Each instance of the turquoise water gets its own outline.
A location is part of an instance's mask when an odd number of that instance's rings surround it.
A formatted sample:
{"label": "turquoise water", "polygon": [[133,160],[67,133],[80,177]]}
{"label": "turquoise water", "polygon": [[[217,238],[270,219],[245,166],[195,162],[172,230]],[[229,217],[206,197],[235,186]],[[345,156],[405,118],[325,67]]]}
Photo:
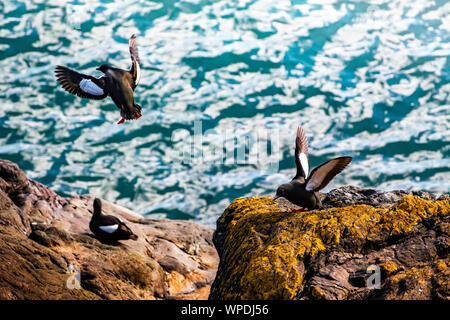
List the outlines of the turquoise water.
{"label": "turquoise water", "polygon": [[[62,195],[91,193],[127,207],[147,216],[189,219],[212,225],[230,201],[239,196],[274,194],[278,185],[291,179],[295,171],[293,155],[296,126],[301,123],[309,138],[311,167],[340,155],[354,156],[352,164],[328,186],[325,191],[346,184],[389,190],[396,188],[448,193],[450,185],[450,3],[446,1],[405,1],[401,0],[353,1],[268,1],[202,1],[11,1],[7,0],[0,3],[0,132],[0,157],[18,163],[28,176],[49,186]],[[137,121],[116,125],[121,115],[111,100],[91,101],[70,95],[58,87],[53,72],[55,64],[63,64],[89,74],[101,75],[95,68],[104,62],[124,69],[130,66],[127,42],[132,33],[137,34],[142,62],[142,80],[135,93],[137,102],[143,107],[143,117]],[[260,149],[253,149],[256,140],[262,143]]]}

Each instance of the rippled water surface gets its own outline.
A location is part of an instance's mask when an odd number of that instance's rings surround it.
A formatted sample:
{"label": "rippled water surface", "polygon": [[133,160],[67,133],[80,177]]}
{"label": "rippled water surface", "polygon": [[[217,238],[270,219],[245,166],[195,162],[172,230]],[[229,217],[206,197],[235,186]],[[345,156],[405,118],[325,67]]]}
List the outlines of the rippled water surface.
{"label": "rippled water surface", "polygon": [[[397,188],[447,193],[450,186],[450,2],[389,0],[365,1],[274,1],[270,0],[236,1],[55,1],[7,1],[0,2],[0,157],[14,161],[32,178],[48,185],[62,195],[90,193],[115,202],[148,216],[189,219],[212,225],[231,200],[240,196],[273,194],[278,184],[288,181],[296,172],[293,156],[296,125],[302,124],[309,138],[311,167],[339,155],[354,156],[352,164],[328,186],[324,191],[346,184],[389,190]],[[137,121],[116,125],[121,115],[111,100],[91,101],[70,95],[58,87],[53,72],[55,64],[62,64],[99,77],[95,68],[104,62],[123,68],[129,68],[128,36],[137,34],[142,62],[142,80],[135,93],[137,102],[143,107],[143,117]],[[251,161],[249,146],[242,161],[235,160],[247,137],[255,137],[267,144],[267,154],[280,159],[275,166],[263,167],[261,161]],[[236,145],[234,158],[216,153],[180,161],[182,151],[227,144]]]}

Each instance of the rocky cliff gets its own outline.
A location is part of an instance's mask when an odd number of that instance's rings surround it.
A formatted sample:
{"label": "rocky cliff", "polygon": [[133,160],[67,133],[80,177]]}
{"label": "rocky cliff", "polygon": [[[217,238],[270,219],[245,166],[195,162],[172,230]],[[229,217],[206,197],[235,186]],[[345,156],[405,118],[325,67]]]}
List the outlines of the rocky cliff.
{"label": "rocky cliff", "polygon": [[145,219],[129,210],[104,201],[103,213],[119,216],[140,238],[136,241],[124,241],[118,246],[103,244],[93,237],[88,226],[92,213],[93,196],[88,195],[65,198],[59,196],[47,187],[26,177],[24,173],[13,163],[0,159],[0,299],[206,299],[217,268],[218,258],[212,243],[212,228],[187,221]]}
{"label": "rocky cliff", "polygon": [[304,212],[292,212],[296,207],[284,201],[273,202],[270,197],[238,198],[228,207],[218,221],[213,240],[221,259],[216,278],[211,289],[210,299],[450,299],[450,272],[448,255],[450,242],[450,196],[444,195],[437,199],[434,195],[422,192],[407,193],[403,191],[383,192],[352,187],[344,187],[333,191],[323,197],[324,209]]}
{"label": "rocky cliff", "polygon": [[129,210],[104,201],[103,212],[121,217],[140,238],[136,241],[124,241],[115,246],[102,243],[93,237],[88,227],[92,212],[93,196],[87,195],[62,198],[47,187],[30,179],[14,164],[0,159],[0,299],[207,299],[276,299],[450,299],[450,262],[448,256],[450,241],[450,197],[446,195],[438,197],[430,193],[397,191],[387,192],[344,186],[323,196],[324,209],[305,212],[296,212],[297,207],[282,199],[275,202],[269,197],[239,198],[233,201],[218,220],[216,230],[187,221],[145,219]]}

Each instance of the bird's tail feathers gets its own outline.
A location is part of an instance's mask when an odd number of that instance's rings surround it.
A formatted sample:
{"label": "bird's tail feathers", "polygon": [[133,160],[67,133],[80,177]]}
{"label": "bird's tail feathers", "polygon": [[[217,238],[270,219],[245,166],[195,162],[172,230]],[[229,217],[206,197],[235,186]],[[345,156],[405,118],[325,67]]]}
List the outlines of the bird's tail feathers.
{"label": "bird's tail feathers", "polygon": [[134,109],[132,114],[132,118],[130,119],[135,120],[136,120],[140,118],[142,116],[141,111],[141,106],[136,103],[134,103]]}
{"label": "bird's tail feathers", "polygon": [[141,117],[142,116],[141,111],[141,106],[134,102],[134,108],[133,106],[132,110],[126,110],[122,109],[121,114],[122,118],[118,123],[118,124],[122,123],[126,120],[135,120]]}
{"label": "bird's tail feathers", "polygon": [[138,113],[138,116],[141,116],[141,108],[142,110],[141,106],[136,103],[134,103],[135,111],[135,113]]}
{"label": "bird's tail feathers", "polygon": [[135,242],[138,238],[138,236],[134,234],[132,234],[131,236],[130,234],[130,239],[134,240]]}

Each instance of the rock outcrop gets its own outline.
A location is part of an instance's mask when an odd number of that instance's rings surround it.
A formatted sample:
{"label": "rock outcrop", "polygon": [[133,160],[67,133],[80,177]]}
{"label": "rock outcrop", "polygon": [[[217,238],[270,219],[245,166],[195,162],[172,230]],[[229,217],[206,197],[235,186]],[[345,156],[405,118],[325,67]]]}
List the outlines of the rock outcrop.
{"label": "rock outcrop", "polygon": [[323,209],[305,212],[294,211],[297,207],[282,199],[273,202],[270,197],[239,198],[233,201],[217,221],[217,230],[188,221],[146,219],[125,208],[103,201],[104,213],[121,217],[139,238],[137,241],[122,241],[120,245],[103,244],[92,236],[88,226],[92,213],[93,196],[86,195],[67,198],[61,197],[45,186],[28,178],[14,163],[0,159],[0,299],[207,299],[276,299],[450,299],[450,262],[448,257],[450,242],[450,197],[446,195],[439,197],[430,193],[397,191],[388,192],[350,187],[343,187],[322,195]]}
{"label": "rock outcrop", "polygon": [[[122,241],[121,245],[114,246],[102,243],[93,237],[88,226],[92,213],[93,196],[87,195],[64,198],[59,196],[47,187],[26,177],[24,173],[13,163],[5,160],[0,160],[0,299],[206,299],[217,268],[218,257],[212,242],[212,228],[187,221],[145,219],[129,210],[105,201],[103,207],[104,213],[120,217],[140,238],[136,241]],[[76,286],[78,278],[80,286]]]}
{"label": "rock outcrop", "polygon": [[211,289],[210,299],[415,299],[450,299],[450,262],[448,256],[450,241],[450,197],[446,194],[437,199],[435,195],[422,192],[409,193],[402,191],[384,192],[344,186],[323,196],[324,209],[304,212],[292,212],[298,208],[285,201],[273,202],[270,197],[239,198],[232,202],[219,219],[213,239],[220,257],[220,262],[216,277]]}

